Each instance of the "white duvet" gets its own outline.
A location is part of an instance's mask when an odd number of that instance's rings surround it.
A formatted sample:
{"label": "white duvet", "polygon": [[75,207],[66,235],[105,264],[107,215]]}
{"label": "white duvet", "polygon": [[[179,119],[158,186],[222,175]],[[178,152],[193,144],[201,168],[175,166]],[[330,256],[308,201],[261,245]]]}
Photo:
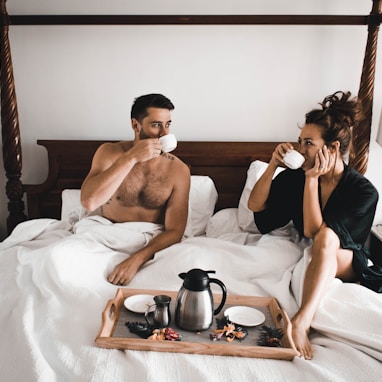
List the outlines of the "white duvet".
{"label": "white duvet", "polygon": [[[94,341],[101,326],[101,314],[108,300],[114,297],[117,287],[107,282],[106,277],[113,267],[133,251],[159,232],[161,226],[145,223],[113,224],[99,217],[89,217],[76,222],[41,219],[20,224],[11,236],[0,244],[0,323],[2,330],[0,341],[0,381],[173,381],[380,381],[382,373],[382,296],[358,285],[335,281],[314,318],[311,339],[315,352],[313,360],[308,361],[297,357],[292,361],[232,357],[102,349],[95,346]],[[309,248],[296,241],[294,229],[288,228],[263,236],[241,232],[239,228],[227,228],[223,221],[221,231],[215,227],[207,231],[207,236],[189,238],[160,252],[140,270],[127,288],[179,290],[182,281],[177,274],[196,268],[216,270],[215,277],[223,281],[231,294],[266,296],[275,296],[291,318],[297,309],[304,271],[309,258]]]}

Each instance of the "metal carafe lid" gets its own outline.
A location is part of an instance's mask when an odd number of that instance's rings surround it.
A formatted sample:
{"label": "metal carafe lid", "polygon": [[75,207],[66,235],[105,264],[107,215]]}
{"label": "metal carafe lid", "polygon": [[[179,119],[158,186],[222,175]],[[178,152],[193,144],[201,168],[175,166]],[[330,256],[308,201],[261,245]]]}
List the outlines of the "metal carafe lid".
{"label": "metal carafe lid", "polygon": [[208,273],[217,273],[213,270],[205,271],[201,269],[193,269],[185,273],[178,274],[184,280],[183,285],[186,289],[193,291],[200,291],[207,290],[209,287],[210,277],[209,279]]}

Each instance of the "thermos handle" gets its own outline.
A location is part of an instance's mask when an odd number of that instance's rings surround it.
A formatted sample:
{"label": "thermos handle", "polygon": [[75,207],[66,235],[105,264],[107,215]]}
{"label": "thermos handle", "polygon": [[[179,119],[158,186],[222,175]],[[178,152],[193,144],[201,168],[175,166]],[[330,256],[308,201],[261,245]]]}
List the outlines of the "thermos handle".
{"label": "thermos handle", "polygon": [[220,303],[216,310],[214,310],[214,315],[218,314],[220,312],[224,305],[226,300],[226,296],[227,294],[225,285],[220,280],[212,278],[210,278],[209,282],[218,284],[221,288],[223,293],[222,294],[222,298]]}

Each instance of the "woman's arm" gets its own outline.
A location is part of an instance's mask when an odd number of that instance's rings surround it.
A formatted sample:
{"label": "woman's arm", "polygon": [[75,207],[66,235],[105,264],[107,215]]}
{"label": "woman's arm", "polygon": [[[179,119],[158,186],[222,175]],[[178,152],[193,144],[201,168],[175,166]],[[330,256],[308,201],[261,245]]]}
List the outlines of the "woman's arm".
{"label": "woman's arm", "polygon": [[262,175],[258,180],[251,191],[248,201],[248,207],[252,212],[258,212],[264,210],[266,206],[266,202],[269,195],[273,177],[276,170],[278,166],[275,167],[269,163],[265,171]]}
{"label": "woman's arm", "polygon": [[305,172],[305,181],[303,203],[304,237],[313,238],[320,228],[324,221],[322,213],[322,209],[325,205],[327,200],[335,188],[338,181],[337,179],[335,184],[333,179],[327,176],[325,178],[321,177],[321,196],[326,195],[324,200],[322,200],[323,205],[320,204],[319,181],[320,176],[329,175],[335,166],[335,162],[332,158],[326,146],[316,152],[314,166]]}
{"label": "woman's arm", "polygon": [[256,212],[263,211],[266,207],[266,202],[269,196],[270,191],[273,177],[276,171],[279,166],[283,166],[283,158],[285,154],[288,150],[293,149],[292,145],[288,143],[282,143],[277,146],[274,151],[271,159],[265,171],[256,183],[253,188],[250,194],[248,201],[248,207],[251,211]]}
{"label": "woman's arm", "polygon": [[306,177],[305,181],[303,203],[303,209],[304,231],[304,236],[308,238],[312,238],[318,231],[323,222],[323,219],[319,200],[318,181],[318,177]]}

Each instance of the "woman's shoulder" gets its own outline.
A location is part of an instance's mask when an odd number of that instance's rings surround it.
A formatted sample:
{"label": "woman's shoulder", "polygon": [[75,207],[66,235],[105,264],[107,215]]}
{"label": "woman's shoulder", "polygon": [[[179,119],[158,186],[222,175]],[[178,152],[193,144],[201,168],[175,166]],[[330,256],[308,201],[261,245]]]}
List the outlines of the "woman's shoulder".
{"label": "woman's shoulder", "polygon": [[345,163],[344,170],[344,179],[350,181],[355,181],[363,183],[367,183],[371,185],[372,185],[371,181],[364,175],[359,172],[353,168],[346,164]]}
{"label": "woman's shoulder", "polygon": [[378,192],[376,188],[373,184],[367,177],[363,175],[353,168],[352,168],[347,165],[345,165],[344,172],[344,177],[343,177],[345,184],[349,185],[351,184],[358,189],[362,189],[370,193],[375,194],[378,198]]}

